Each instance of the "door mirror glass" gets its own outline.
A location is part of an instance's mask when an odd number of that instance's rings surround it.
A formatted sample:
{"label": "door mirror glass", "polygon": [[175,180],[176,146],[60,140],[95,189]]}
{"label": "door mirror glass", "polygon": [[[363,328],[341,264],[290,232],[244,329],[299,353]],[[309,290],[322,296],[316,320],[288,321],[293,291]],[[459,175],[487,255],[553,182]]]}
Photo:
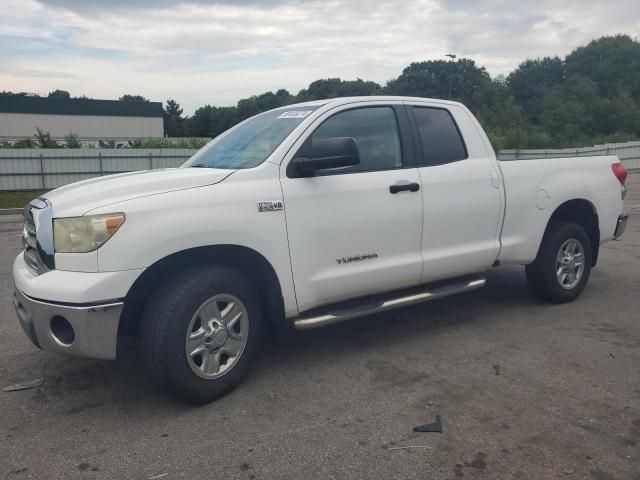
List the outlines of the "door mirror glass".
{"label": "door mirror glass", "polygon": [[293,160],[293,164],[298,172],[303,175],[310,175],[317,170],[331,169],[357,166],[360,162],[360,156],[358,146],[353,137],[333,137],[329,138],[314,139],[308,152],[304,157],[298,157]]}

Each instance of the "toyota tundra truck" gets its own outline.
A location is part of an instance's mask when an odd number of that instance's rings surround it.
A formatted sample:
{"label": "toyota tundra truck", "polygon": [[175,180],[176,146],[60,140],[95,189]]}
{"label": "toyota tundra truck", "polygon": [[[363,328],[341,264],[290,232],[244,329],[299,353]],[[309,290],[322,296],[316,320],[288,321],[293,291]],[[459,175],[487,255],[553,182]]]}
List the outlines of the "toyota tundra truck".
{"label": "toyota tundra truck", "polygon": [[24,210],[23,249],[13,265],[14,301],[20,324],[33,343],[43,350],[101,359],[116,359],[121,338],[137,336],[142,365],[152,381],[164,391],[192,403],[206,403],[228,392],[247,374],[266,333],[290,329],[310,329],[357,317],[473,290],[486,284],[481,272],[502,264],[523,264],[532,293],[546,302],[572,302],[585,288],[602,243],[622,236],[627,220],[624,208],[626,170],[615,156],[604,156],[498,161],[486,134],[470,111],[458,102],[408,97],[355,97],[300,103],[261,113],[219,135],[178,168],[126,173],[87,180],[59,188],[32,201]]}

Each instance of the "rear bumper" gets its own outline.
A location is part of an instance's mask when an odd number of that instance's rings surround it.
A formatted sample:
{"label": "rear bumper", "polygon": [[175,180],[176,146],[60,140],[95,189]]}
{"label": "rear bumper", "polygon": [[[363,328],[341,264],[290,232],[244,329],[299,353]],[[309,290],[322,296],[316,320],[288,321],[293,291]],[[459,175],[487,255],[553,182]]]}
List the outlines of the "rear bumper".
{"label": "rear bumper", "polygon": [[615,230],[614,235],[614,239],[619,239],[623,234],[626,228],[627,223],[628,219],[628,214],[623,214],[618,217],[618,219]]}
{"label": "rear bumper", "polygon": [[122,302],[113,302],[85,305],[75,305],[51,303],[31,298],[16,288],[14,294],[13,301],[18,317],[19,322],[26,334],[37,347],[49,351],[79,356],[103,359],[116,359],[116,353],[118,326],[123,306]]}

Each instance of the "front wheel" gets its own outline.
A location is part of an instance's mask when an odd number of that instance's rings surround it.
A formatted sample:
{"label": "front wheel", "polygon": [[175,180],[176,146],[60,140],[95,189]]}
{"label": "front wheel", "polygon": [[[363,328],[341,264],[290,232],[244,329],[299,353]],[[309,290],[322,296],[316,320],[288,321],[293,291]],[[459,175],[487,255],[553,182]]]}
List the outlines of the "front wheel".
{"label": "front wheel", "polygon": [[162,284],[151,298],[144,313],[140,330],[141,344],[145,368],[154,383],[168,393],[183,400],[198,404],[207,403],[225,394],[238,384],[248,371],[257,352],[263,324],[261,299],[254,286],[242,272],[227,267],[207,265],[184,270]]}
{"label": "front wheel", "polygon": [[542,241],[538,255],[533,263],[526,266],[526,275],[529,286],[533,293],[541,299],[553,303],[564,303],[572,301],[579,296],[584,289],[589,278],[592,264],[592,245],[589,237],[582,227],[571,222],[558,221],[551,224]]}

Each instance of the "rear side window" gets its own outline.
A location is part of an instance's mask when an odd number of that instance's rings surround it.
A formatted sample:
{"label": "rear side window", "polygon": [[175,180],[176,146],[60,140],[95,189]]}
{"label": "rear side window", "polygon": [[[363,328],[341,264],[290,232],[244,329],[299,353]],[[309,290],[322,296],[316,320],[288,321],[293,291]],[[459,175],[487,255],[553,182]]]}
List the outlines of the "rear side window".
{"label": "rear side window", "polygon": [[417,126],[424,156],[424,163],[427,165],[440,165],[465,159],[468,157],[466,148],[458,128],[453,118],[448,110],[437,108],[417,107],[413,107],[413,111]]}

